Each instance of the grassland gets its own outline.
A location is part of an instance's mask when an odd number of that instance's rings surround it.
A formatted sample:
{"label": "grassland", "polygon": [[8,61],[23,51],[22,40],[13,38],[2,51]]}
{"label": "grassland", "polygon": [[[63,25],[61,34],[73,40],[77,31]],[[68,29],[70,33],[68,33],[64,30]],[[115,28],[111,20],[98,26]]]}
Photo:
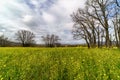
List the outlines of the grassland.
{"label": "grassland", "polygon": [[96,49],[78,48],[0,48],[0,80],[120,80],[120,50],[118,49]]}

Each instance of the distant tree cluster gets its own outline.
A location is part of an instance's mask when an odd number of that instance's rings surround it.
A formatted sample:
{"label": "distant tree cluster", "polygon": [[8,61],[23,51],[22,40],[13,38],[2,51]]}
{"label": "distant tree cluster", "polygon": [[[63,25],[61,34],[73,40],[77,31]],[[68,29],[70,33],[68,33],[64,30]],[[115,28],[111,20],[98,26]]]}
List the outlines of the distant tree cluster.
{"label": "distant tree cluster", "polygon": [[[35,34],[33,32],[25,30],[19,30],[16,34],[17,40],[21,43],[23,47],[28,47],[33,45],[34,43],[35,45]],[[53,34],[52,35],[42,36],[43,41],[44,41],[46,46],[48,47],[52,47],[59,46],[57,45],[61,43],[57,42],[60,40],[59,37]]]}
{"label": "distant tree cluster", "polygon": [[0,45],[1,47],[5,47],[5,46],[9,45],[9,43],[8,38],[3,35],[1,35],[0,38]]}
{"label": "distant tree cluster", "polygon": [[[26,47],[31,47],[29,46],[33,47],[31,46],[37,46],[36,43],[35,39],[35,35],[32,31],[26,30],[20,30],[15,33],[15,37],[17,42],[13,42],[8,39],[8,38],[3,35],[0,36],[0,45],[1,47],[12,46],[20,46],[21,43],[21,46]],[[60,40],[59,36],[52,34],[53,35],[49,35],[43,36],[41,37],[44,42],[46,47],[51,47],[60,46],[60,44],[59,40]]]}
{"label": "distant tree cluster", "polygon": [[[111,47],[113,45],[113,41],[117,47],[120,47],[120,5],[119,0],[87,0],[86,3],[85,8],[80,8],[70,16],[72,17],[74,24],[73,29],[72,31],[74,39],[83,39],[85,40],[87,45],[88,45],[88,48],[99,46],[97,47],[101,47],[105,45],[107,47]],[[113,23],[114,26],[113,27],[111,23]],[[114,30],[114,31],[111,30],[115,29]]]}
{"label": "distant tree cluster", "polygon": [[22,46],[25,47],[32,46],[30,45],[34,44],[35,41],[34,40],[35,36],[33,32],[25,30],[20,30],[16,33],[16,37],[18,38],[16,38],[21,44],[22,42]]}
{"label": "distant tree cluster", "polygon": [[60,40],[59,36],[57,36],[53,34],[51,35],[42,36],[43,41],[44,41],[46,46],[49,47],[61,46],[60,45],[59,40]]}

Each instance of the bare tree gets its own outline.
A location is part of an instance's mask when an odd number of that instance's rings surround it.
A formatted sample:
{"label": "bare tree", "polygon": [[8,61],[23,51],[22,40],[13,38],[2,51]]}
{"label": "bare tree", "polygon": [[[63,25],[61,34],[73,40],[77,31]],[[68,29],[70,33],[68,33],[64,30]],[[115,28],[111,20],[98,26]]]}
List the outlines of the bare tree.
{"label": "bare tree", "polygon": [[32,43],[33,45],[35,41],[34,40],[35,36],[33,32],[25,30],[19,30],[16,34],[16,39],[21,43],[23,47],[27,47],[32,45]]}
{"label": "bare tree", "polygon": [[3,35],[1,35],[0,38],[0,46],[4,47],[8,45],[8,38]]}
{"label": "bare tree", "polygon": [[117,11],[116,14],[112,21],[114,26],[114,32],[116,44],[116,46],[120,48],[120,13],[119,15]]}
{"label": "bare tree", "polygon": [[60,40],[59,36],[57,36],[53,34],[51,35],[42,36],[43,41],[44,41],[46,46],[49,47],[54,47],[58,45],[59,43],[60,45],[59,40]]}
{"label": "bare tree", "polygon": [[105,37],[106,42],[104,43],[106,43],[106,47],[110,47],[109,31],[109,23],[108,22],[111,15],[111,7],[110,9],[112,0],[87,0],[87,6],[89,6],[89,11],[91,8],[91,12],[89,12],[89,16],[91,16],[98,21],[99,21],[100,25],[101,24],[105,31],[106,36]]}
{"label": "bare tree", "polygon": [[[111,46],[111,42],[109,29],[110,27],[109,20],[112,19],[115,13],[113,13],[114,7],[114,5],[113,0],[87,0],[86,3],[86,5],[84,9],[78,9],[78,11],[77,12],[72,14],[72,18],[75,24],[74,23],[74,27],[73,34],[76,39],[77,36],[77,38],[79,37],[85,40],[88,45],[88,46],[92,47],[97,44],[95,43],[98,42],[97,46],[98,45],[99,48],[101,45],[102,40],[103,42],[103,38],[105,38],[105,43],[106,47],[110,47]],[[102,33],[104,30],[104,34]]]}
{"label": "bare tree", "polygon": [[88,15],[88,8],[86,7],[85,9],[81,9],[79,8],[77,12],[72,14],[72,16],[71,14],[74,24],[73,29],[72,34],[73,32],[73,37],[76,39],[84,39],[86,42],[88,46],[88,48],[92,47],[96,47],[96,44],[97,40],[96,42],[97,36],[97,32],[98,32],[97,27],[96,23],[97,24],[96,20],[92,17]]}
{"label": "bare tree", "polygon": [[81,39],[84,39],[85,40],[88,47],[89,49],[91,46],[90,41],[88,36],[89,32],[88,31],[88,35],[86,30],[85,30],[83,25],[74,25],[72,32],[74,40],[75,39],[79,39],[77,40]]}

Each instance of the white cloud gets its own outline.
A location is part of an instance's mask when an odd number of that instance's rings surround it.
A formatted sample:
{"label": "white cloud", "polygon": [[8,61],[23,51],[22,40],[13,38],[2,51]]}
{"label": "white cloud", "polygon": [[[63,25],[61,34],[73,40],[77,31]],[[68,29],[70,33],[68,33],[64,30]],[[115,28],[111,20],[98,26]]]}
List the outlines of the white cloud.
{"label": "white cloud", "polygon": [[52,23],[56,22],[54,21],[56,20],[54,15],[44,12],[43,11],[43,15],[42,16],[45,22],[49,24]]}
{"label": "white cloud", "polygon": [[[2,32],[1,29],[7,30],[6,31],[6,35],[10,33],[12,34],[7,36],[14,36],[13,34],[18,30],[20,29],[24,29],[31,30],[36,33],[37,39],[38,40],[40,40],[39,37],[48,33],[52,34],[53,33],[59,35],[62,39],[63,42],[70,43],[74,43],[74,39],[73,41],[71,31],[73,25],[72,18],[71,20],[70,14],[72,14],[74,10],[75,11],[80,7],[84,7],[84,4],[85,0],[0,0],[0,32]],[[38,41],[39,43],[41,42],[39,41]]]}
{"label": "white cloud", "polygon": [[32,20],[33,16],[29,15],[25,15],[24,17],[23,15],[23,21],[26,22],[30,22]]}
{"label": "white cloud", "polygon": [[84,1],[80,0],[59,0],[57,4],[58,5],[62,8],[65,9],[68,14],[69,14],[74,11],[76,11],[78,7],[84,7],[83,3],[84,5]]}
{"label": "white cloud", "polygon": [[34,5],[38,5],[38,1],[36,0],[31,0],[31,3]]}

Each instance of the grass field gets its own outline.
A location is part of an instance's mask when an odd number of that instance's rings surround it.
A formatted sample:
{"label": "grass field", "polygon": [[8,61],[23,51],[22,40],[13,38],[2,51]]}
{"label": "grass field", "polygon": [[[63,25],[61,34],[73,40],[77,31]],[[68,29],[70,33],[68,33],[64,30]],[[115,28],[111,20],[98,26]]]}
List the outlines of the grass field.
{"label": "grass field", "polygon": [[118,49],[96,49],[78,48],[0,48],[0,80],[120,80],[120,50]]}

